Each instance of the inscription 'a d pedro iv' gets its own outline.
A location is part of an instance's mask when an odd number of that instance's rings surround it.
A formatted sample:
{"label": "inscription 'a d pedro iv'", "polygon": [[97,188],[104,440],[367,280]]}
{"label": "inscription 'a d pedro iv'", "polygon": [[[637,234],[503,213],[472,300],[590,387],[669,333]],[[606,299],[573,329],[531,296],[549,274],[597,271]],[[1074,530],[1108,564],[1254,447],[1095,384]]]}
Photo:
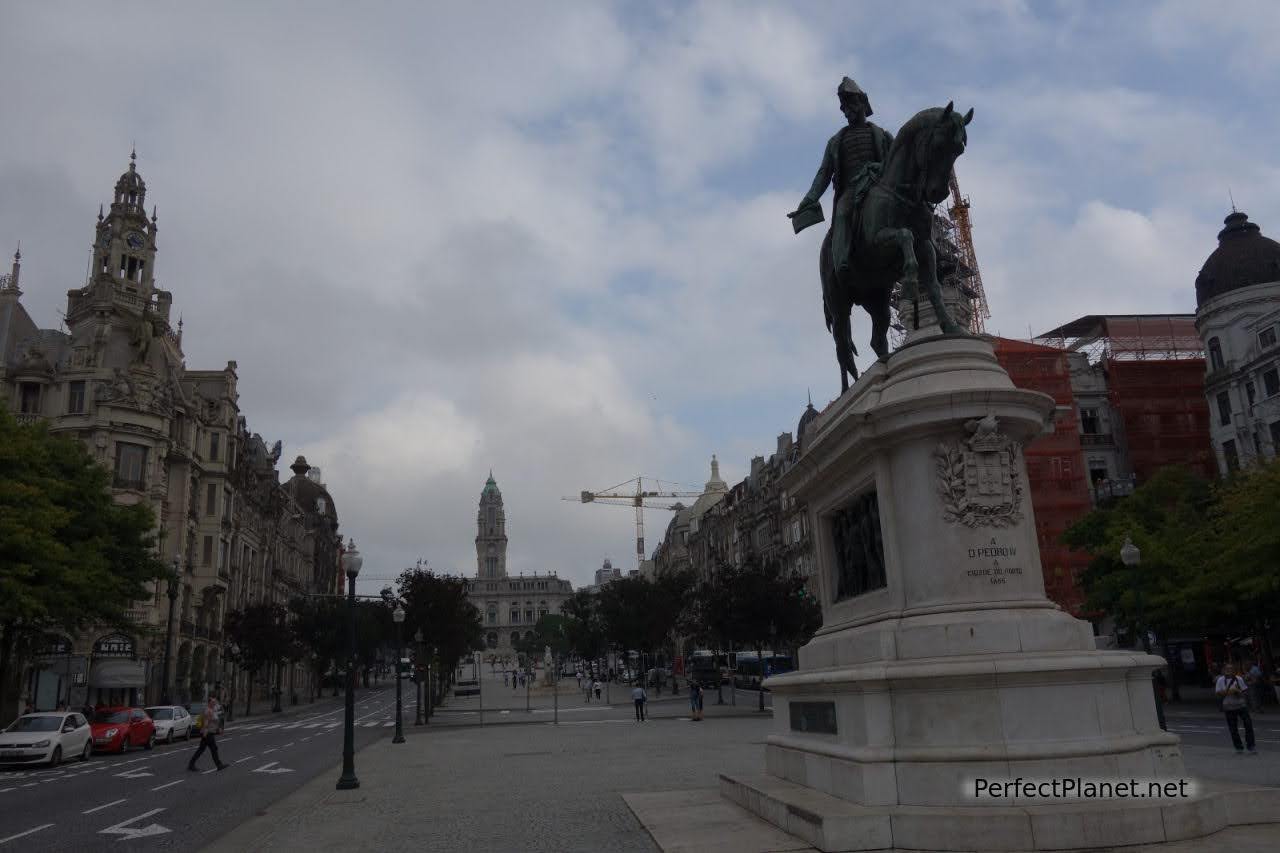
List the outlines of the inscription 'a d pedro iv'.
{"label": "inscription 'a d pedro iv'", "polygon": [[986,578],[991,584],[1003,584],[1008,582],[1009,577],[1017,577],[1023,575],[1023,568],[1015,566],[1002,566],[999,558],[1012,558],[1017,556],[1016,546],[998,544],[993,538],[988,545],[967,548],[967,555],[970,560],[991,560],[990,566],[970,568],[966,572],[967,576],[974,579]]}

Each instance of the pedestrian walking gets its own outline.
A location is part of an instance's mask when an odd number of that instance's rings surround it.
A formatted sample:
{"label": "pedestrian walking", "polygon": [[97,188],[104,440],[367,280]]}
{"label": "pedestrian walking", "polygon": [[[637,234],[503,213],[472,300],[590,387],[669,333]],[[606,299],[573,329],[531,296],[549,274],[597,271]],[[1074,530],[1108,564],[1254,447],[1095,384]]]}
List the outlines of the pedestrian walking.
{"label": "pedestrian walking", "polygon": [[202,715],[201,726],[201,733],[199,745],[188,764],[188,771],[197,771],[196,763],[208,748],[217,769],[221,771],[227,767],[220,759],[215,737],[222,732],[223,724],[223,711],[215,693],[211,693],[208,698]]}
{"label": "pedestrian walking", "polygon": [[1245,678],[1248,689],[1247,697],[1248,705],[1251,711],[1262,713],[1262,694],[1265,681],[1263,672],[1258,661],[1254,661],[1246,673]]}
{"label": "pedestrian walking", "polygon": [[[1221,708],[1224,713],[1234,746],[1237,754],[1243,754],[1247,746],[1248,753],[1256,755],[1254,730],[1248,708],[1247,697],[1248,687],[1244,679],[1237,674],[1233,665],[1229,663],[1224,665],[1222,675],[1216,680],[1215,692],[1221,699]],[[1240,720],[1244,721],[1245,741],[1243,745],[1238,730]]]}
{"label": "pedestrian walking", "polygon": [[692,721],[701,721],[702,717],[702,691],[700,685],[697,681],[690,680],[689,685],[689,694],[691,709],[691,717]]}
{"label": "pedestrian walking", "polygon": [[509,678],[508,674],[504,669],[504,687],[509,686]]}
{"label": "pedestrian walking", "polygon": [[647,696],[646,692],[642,686],[638,685],[633,688],[631,693],[635,708],[635,716],[637,722],[645,722],[645,706],[647,702]]}
{"label": "pedestrian walking", "polygon": [[592,689],[594,693],[597,700],[600,700],[602,696],[602,688],[600,683],[598,680],[594,680],[592,685]]}

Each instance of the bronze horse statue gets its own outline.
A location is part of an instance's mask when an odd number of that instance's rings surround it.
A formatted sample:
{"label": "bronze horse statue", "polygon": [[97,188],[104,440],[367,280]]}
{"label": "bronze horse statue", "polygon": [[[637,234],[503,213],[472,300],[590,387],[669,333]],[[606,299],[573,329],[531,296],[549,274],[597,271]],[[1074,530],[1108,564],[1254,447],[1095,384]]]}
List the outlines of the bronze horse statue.
{"label": "bronze horse statue", "polygon": [[933,207],[949,196],[949,180],[955,160],[964,152],[973,109],[961,116],[950,103],[944,108],[929,108],[918,113],[904,124],[890,147],[880,178],[867,192],[856,213],[852,232],[851,263],[848,273],[837,278],[832,259],[830,228],[820,250],[820,270],[826,326],[834,337],[841,374],[842,393],[849,388],[849,377],[858,378],[854,357],[857,353],[851,334],[851,307],[861,305],[872,319],[871,347],[879,357],[887,356],[891,296],[895,283],[901,282],[903,295],[914,303],[922,283],[944,334],[962,332],[944,308],[932,239]]}

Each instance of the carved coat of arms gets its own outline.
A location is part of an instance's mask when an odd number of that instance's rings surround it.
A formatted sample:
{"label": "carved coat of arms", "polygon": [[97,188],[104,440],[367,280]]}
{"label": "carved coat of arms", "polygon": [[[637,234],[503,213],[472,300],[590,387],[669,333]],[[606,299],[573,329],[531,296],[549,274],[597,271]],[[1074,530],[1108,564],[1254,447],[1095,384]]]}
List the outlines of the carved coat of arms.
{"label": "carved coat of arms", "polygon": [[971,527],[1007,527],[1022,521],[1021,504],[1023,487],[1019,477],[1018,446],[1014,440],[999,432],[997,418],[990,414],[981,419],[968,421],[965,425],[971,437],[960,441],[940,443],[935,451],[938,486],[943,502],[945,520]]}

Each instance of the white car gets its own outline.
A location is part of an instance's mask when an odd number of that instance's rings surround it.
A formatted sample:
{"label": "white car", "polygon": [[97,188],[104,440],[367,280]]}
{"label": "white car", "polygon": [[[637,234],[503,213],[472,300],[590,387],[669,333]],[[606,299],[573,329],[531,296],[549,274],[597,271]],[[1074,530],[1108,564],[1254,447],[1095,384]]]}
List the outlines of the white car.
{"label": "white car", "polygon": [[92,741],[89,723],[80,713],[60,711],[24,714],[0,733],[0,764],[20,763],[24,764],[47,763],[51,767],[57,766],[64,758],[76,757],[87,761],[92,751]]}
{"label": "white car", "polygon": [[144,709],[155,723],[155,737],[158,742],[171,743],[179,737],[189,741],[195,724],[194,720],[185,708],[178,706],[155,706]]}

